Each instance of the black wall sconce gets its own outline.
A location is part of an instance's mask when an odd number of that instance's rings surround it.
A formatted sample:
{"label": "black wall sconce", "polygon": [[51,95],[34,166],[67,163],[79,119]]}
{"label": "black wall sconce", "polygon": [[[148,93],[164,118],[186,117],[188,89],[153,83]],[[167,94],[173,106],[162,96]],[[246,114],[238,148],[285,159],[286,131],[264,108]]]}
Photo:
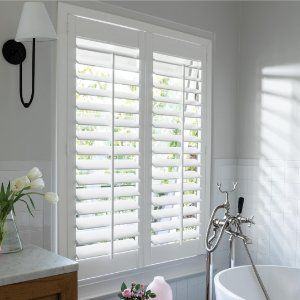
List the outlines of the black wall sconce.
{"label": "black wall sconce", "polygon": [[[28,108],[32,103],[34,97],[35,83],[35,47],[36,41],[44,41],[55,40],[57,37],[52,23],[50,19],[44,4],[41,2],[27,2],[24,4],[15,40],[9,40],[3,44],[2,52],[5,60],[14,65],[19,65],[19,90],[21,102],[25,108]],[[32,86],[31,95],[29,101],[25,102],[23,98],[23,73],[22,64],[26,57],[26,47],[20,42],[24,41],[32,41]]]}

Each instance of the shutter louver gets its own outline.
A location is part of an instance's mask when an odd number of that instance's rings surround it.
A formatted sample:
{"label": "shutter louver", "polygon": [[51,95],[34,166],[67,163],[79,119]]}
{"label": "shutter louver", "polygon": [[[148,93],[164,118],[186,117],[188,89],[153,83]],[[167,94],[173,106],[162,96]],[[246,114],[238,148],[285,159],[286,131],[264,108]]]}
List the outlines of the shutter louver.
{"label": "shutter louver", "polygon": [[107,255],[112,255],[138,249],[138,237],[139,182],[139,159],[140,155],[139,146],[139,103],[140,95],[139,88],[140,74],[139,49],[99,42],[77,37],[76,42],[76,215],[76,254],[78,259],[82,259]]}
{"label": "shutter louver", "polygon": [[153,90],[152,113],[152,207],[151,240],[152,246],[164,245],[172,243],[182,244],[187,241],[199,239],[200,216],[201,164],[201,102],[202,66],[201,61],[186,59],[153,52]]}

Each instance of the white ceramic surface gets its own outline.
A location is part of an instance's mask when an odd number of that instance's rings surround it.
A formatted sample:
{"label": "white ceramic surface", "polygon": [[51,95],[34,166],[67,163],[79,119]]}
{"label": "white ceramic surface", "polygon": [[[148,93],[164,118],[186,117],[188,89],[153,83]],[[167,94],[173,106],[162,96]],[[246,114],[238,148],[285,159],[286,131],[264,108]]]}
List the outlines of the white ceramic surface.
{"label": "white ceramic surface", "polygon": [[[215,277],[216,300],[266,300],[256,278],[251,266],[241,266],[219,272]],[[280,266],[257,266],[258,271],[263,281],[271,300],[293,300],[300,299],[300,269]]]}

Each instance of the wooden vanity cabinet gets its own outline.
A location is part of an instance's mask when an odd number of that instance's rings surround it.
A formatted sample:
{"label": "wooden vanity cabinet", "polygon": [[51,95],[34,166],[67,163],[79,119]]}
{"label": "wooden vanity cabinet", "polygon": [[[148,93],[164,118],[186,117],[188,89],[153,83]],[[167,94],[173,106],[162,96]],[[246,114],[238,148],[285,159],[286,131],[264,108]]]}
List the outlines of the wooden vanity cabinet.
{"label": "wooden vanity cabinet", "polygon": [[70,272],[72,273],[67,273],[43,278],[22,282],[8,285],[0,286],[0,300],[77,300],[78,296],[77,288],[77,272]]}

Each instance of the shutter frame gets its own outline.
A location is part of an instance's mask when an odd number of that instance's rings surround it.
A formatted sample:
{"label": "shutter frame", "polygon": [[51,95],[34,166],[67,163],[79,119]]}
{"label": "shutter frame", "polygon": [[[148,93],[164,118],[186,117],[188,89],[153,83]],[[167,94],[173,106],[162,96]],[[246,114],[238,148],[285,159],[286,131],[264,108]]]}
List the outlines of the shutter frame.
{"label": "shutter frame", "polygon": [[[59,136],[59,147],[60,151],[58,152],[59,160],[63,164],[57,164],[61,174],[58,186],[59,193],[64,198],[69,198],[69,197],[65,191],[67,190],[66,186],[72,187],[74,178],[70,176],[73,163],[71,159],[68,159],[68,165],[67,169],[70,172],[64,172],[63,162],[65,153],[71,153],[72,147],[68,146],[67,152],[65,152],[65,140],[62,139],[68,135],[68,144],[74,138],[74,134],[70,135],[66,134],[66,129],[64,124],[66,119],[66,115],[69,115],[68,122],[73,120],[72,116],[73,115],[67,112],[74,110],[73,104],[69,105],[68,104],[69,110],[65,108],[63,103],[66,99],[70,100],[70,95],[73,95],[73,89],[69,85],[68,90],[69,96],[65,98],[64,88],[63,84],[59,84],[59,98],[62,104],[61,111],[58,122],[61,126],[61,133]],[[125,270],[127,268],[120,262],[124,261],[124,257],[126,256],[126,264],[134,265],[136,260],[135,261],[136,254],[131,252],[123,256],[118,255],[114,258],[115,264],[107,263],[108,261],[106,257],[102,257],[81,261],[80,266],[79,279],[96,277],[100,274],[94,269],[96,265],[104,271],[102,272],[116,272],[121,269]],[[70,257],[74,258],[73,254],[74,236],[70,230],[70,234],[68,237],[68,242],[60,237],[60,245],[62,245],[62,253],[64,253]],[[209,69],[208,73],[203,76],[204,83],[208,77],[208,87],[205,86],[204,92],[207,92],[208,98],[203,100],[208,100],[207,112],[207,123],[204,129],[208,128],[208,134],[210,131],[210,84],[210,77],[211,73]],[[84,13],[92,19],[97,19],[99,13],[99,18],[104,17],[108,23],[112,21],[118,23],[119,18],[115,16],[106,17],[106,15],[98,12],[83,9]],[[186,35],[187,39],[192,38],[190,39],[196,43],[202,43],[207,46],[208,53],[207,58],[208,56],[209,68],[211,61],[211,43],[206,39],[200,38],[193,36]],[[145,258],[149,254],[150,260],[147,260],[151,263],[159,262],[165,260],[159,254],[160,250],[156,251],[159,247],[155,247],[152,252],[152,253],[145,251]],[[185,40],[185,34],[179,32],[175,32],[171,30],[167,30],[164,28],[153,26],[153,32],[163,32],[167,35],[179,37]],[[61,63],[62,69],[66,67],[64,60],[66,57],[66,47],[62,48],[62,45],[66,45],[65,41],[59,43],[59,47],[60,51],[58,56]],[[127,20],[121,18],[123,23],[123,25],[129,24],[134,27],[136,23],[147,31],[147,27],[152,25],[137,22],[133,20]],[[75,27],[69,26],[68,30],[64,30],[64,35],[67,36],[70,42],[68,46],[72,47],[72,35],[74,37]],[[203,153],[208,153],[208,161],[209,163],[210,144],[210,139],[205,136],[201,137],[203,142],[209,141],[207,145],[203,146]],[[71,204],[68,214],[68,224],[67,228],[72,229],[72,219],[74,215],[72,210],[73,204]],[[109,140],[104,135],[100,134],[95,137],[89,136],[89,138],[99,140]],[[62,79],[60,82],[66,83],[63,76],[67,73],[63,69],[63,72],[59,72],[58,76]],[[209,164],[208,165],[208,171],[201,171],[201,176],[209,178]],[[70,19],[77,19],[72,14],[76,11],[74,6],[74,10],[70,10],[69,23]],[[179,259],[181,255],[177,255],[169,255],[169,259]],[[144,265],[147,258],[139,259],[140,265]],[[59,212],[59,217],[65,214],[65,208]],[[69,77],[71,84],[75,75],[71,70],[70,74],[74,75],[74,76]],[[64,27],[66,22],[60,23],[59,26],[60,30]],[[81,15],[82,11],[78,9],[76,14]],[[68,70],[72,69],[72,64],[68,63],[69,65]],[[83,137],[83,133],[79,131],[77,134]],[[60,228],[60,232],[66,231],[65,228]],[[61,202],[60,206],[64,207],[67,205]],[[207,195],[209,195],[209,188],[206,187]],[[67,174],[67,183],[63,174]],[[206,70],[206,66],[204,66],[202,70]],[[139,141],[139,138],[135,137],[133,138]],[[171,249],[169,245],[165,249]],[[67,14],[61,14],[66,17],[67,17]],[[150,37],[150,33],[145,35]],[[143,162],[142,167],[146,166]],[[64,152],[60,152],[62,148]],[[68,248],[65,244],[69,244]],[[194,252],[199,254],[199,251]],[[171,251],[170,251],[170,253],[176,253]],[[72,193],[68,194],[72,196]],[[206,207],[210,207],[207,204]],[[185,252],[184,248],[182,251]],[[203,102],[203,104],[207,104]],[[122,139],[121,135],[120,139]]]}

